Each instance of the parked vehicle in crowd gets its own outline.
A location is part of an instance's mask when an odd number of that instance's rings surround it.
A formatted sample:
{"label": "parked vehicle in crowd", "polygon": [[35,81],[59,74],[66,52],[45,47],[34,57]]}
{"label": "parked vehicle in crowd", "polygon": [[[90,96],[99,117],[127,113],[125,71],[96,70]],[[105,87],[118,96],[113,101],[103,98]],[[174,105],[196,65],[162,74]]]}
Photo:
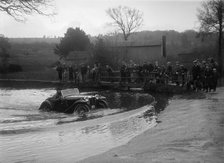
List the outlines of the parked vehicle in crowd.
{"label": "parked vehicle in crowd", "polygon": [[79,92],[78,88],[73,88],[75,89],[71,89],[57,90],[57,93],[53,96],[48,98],[43,102],[42,103],[39,108],[41,110],[49,111],[53,111],[67,113],[76,113],[81,116],[93,109],[104,108],[108,108],[108,105],[104,96],[101,96],[97,94],[91,95],[87,94],[83,94]]}

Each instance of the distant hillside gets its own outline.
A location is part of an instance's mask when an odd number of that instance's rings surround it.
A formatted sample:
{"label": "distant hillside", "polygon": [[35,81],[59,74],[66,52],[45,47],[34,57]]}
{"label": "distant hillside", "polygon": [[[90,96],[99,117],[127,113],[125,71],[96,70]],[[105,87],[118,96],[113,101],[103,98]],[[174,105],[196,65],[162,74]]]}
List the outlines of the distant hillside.
{"label": "distant hillside", "polygon": [[11,64],[21,65],[23,71],[18,73],[7,74],[1,75],[0,73],[0,78],[6,78],[27,79],[36,79],[51,80],[55,80],[57,79],[57,75],[55,69],[53,69],[52,65],[54,65],[58,60],[58,56],[54,54],[54,48],[56,43],[59,43],[60,38],[9,38],[9,41],[11,45],[11,47],[9,51],[10,56],[7,61]]}
{"label": "distant hillside", "polygon": [[[199,52],[200,51],[206,52],[205,48],[206,49],[209,49],[209,53],[212,48],[214,52],[215,53],[214,49],[216,48],[216,43],[217,37],[216,35],[212,35],[207,37],[203,39],[200,37],[198,37],[198,33],[196,31],[192,30],[188,30],[184,32],[179,32],[172,30],[168,30],[170,31],[145,31],[137,32],[131,35],[128,39],[128,41],[133,42],[146,42],[157,43],[161,43],[163,34],[165,37],[166,35],[167,51],[167,55],[176,57],[178,54],[187,53],[191,53],[195,51]],[[113,44],[123,41],[122,34],[117,34],[119,35],[109,36],[101,36],[105,39],[104,40]],[[210,55],[214,55],[215,54],[210,54]]]}
{"label": "distant hillside", "polygon": [[57,38],[9,38],[10,43],[26,44],[41,43],[56,44],[60,42],[60,38],[59,37]]}
{"label": "distant hillside", "polygon": [[[181,53],[190,53],[194,51],[198,51],[202,50],[204,54],[206,48],[211,49],[212,47],[212,49],[216,48],[216,41],[217,37],[216,35],[212,35],[203,39],[199,37],[198,36],[197,32],[193,30],[188,30],[184,32],[179,32],[172,30],[168,30],[170,31],[145,31],[137,32],[131,35],[128,39],[129,42],[140,43],[140,44],[149,43],[156,44],[161,43],[162,36],[164,35],[166,36],[167,46],[167,55],[170,56],[176,56]],[[61,38],[57,37],[59,38],[9,38],[10,43],[14,44],[41,44],[46,47],[47,46],[52,47],[53,43],[54,45],[58,43],[59,43]],[[123,40],[122,34],[118,34],[114,35],[100,35],[101,38],[103,38],[106,44],[117,45],[118,45],[122,44]],[[94,45],[96,41],[96,37],[89,36],[91,43]],[[37,45],[33,45],[31,46],[35,46]]]}

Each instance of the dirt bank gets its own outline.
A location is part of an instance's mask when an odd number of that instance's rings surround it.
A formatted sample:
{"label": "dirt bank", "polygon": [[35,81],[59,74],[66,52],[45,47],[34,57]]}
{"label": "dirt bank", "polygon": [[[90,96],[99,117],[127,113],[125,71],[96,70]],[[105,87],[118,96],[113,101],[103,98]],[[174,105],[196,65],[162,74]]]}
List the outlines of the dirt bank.
{"label": "dirt bank", "polygon": [[179,96],[172,99],[166,109],[159,116],[158,120],[161,121],[157,126],[132,139],[130,142],[125,145],[113,149],[105,153],[82,160],[81,162],[103,163],[110,162],[126,162],[130,163],[151,162],[210,162],[221,163],[224,159],[224,87],[220,87],[215,93],[209,93],[204,96],[203,94]]}

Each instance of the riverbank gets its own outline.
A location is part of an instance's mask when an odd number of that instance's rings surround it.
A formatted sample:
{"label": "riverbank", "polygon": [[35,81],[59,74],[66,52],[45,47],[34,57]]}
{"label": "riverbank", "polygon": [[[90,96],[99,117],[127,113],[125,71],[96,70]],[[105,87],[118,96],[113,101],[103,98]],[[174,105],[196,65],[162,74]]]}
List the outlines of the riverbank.
{"label": "riverbank", "polygon": [[217,92],[204,94],[202,93],[190,94],[179,96],[174,96],[165,110],[166,111],[161,112],[158,118],[158,125],[133,139],[125,145],[113,149],[103,154],[91,157],[79,162],[103,163],[110,162],[122,163],[125,162],[131,163],[154,162],[210,162],[221,163],[224,159],[224,108],[223,110],[224,102],[224,87],[218,87]]}
{"label": "riverbank", "polygon": [[145,84],[141,83],[123,83],[115,82],[117,83],[108,82],[106,83],[89,81],[84,83],[66,82],[55,81],[45,80],[34,80],[14,79],[0,79],[0,87],[5,87],[22,89],[31,88],[50,88],[61,89],[72,88],[76,87],[80,89],[87,89],[106,90],[127,91],[132,91],[137,92],[135,91],[140,91],[148,92],[149,94],[153,93],[158,94],[158,93],[173,94],[182,94],[190,91],[183,87],[172,85],[149,83]]}

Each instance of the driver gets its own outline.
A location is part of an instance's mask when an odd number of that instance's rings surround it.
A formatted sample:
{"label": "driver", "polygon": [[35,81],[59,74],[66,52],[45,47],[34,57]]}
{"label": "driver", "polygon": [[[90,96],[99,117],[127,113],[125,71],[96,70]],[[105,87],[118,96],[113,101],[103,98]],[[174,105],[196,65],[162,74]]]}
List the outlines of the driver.
{"label": "driver", "polygon": [[62,97],[61,90],[57,89],[57,91],[55,95],[53,97],[54,100],[57,100],[61,98]]}

